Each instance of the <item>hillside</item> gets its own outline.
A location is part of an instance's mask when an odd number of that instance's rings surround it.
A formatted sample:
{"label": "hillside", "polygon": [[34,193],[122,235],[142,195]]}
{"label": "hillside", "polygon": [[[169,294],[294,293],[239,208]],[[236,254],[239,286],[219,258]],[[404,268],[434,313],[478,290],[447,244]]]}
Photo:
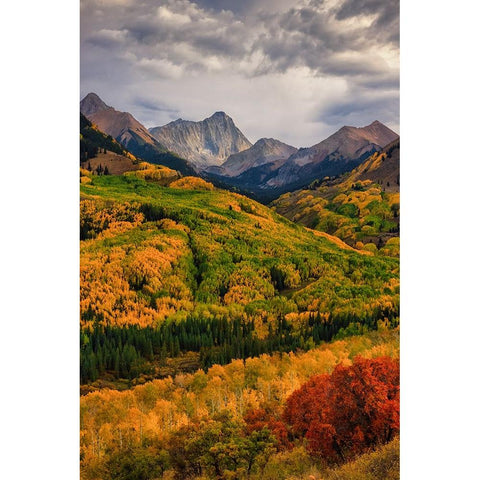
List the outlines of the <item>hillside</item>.
{"label": "hillside", "polygon": [[272,203],[272,209],[293,221],[311,228],[337,236],[349,244],[361,248],[366,248],[374,252],[380,249],[382,253],[389,255],[399,255],[400,200],[399,195],[399,168],[400,142],[396,141],[389,144],[379,152],[373,154],[354,170],[338,178],[312,182],[309,188],[285,194]]}
{"label": "hillside", "polygon": [[371,156],[355,169],[351,173],[344,182],[352,182],[369,180],[381,186],[384,191],[390,193],[399,193],[400,189],[400,141],[396,140],[386,146],[379,152]]}
{"label": "hillside", "polygon": [[[101,342],[122,328],[134,347],[123,369],[114,368],[114,354],[119,342],[113,339],[108,353],[102,350],[100,361],[93,340],[86,343],[83,361],[84,381],[91,381],[110,369],[116,377],[133,378],[141,372],[155,374],[167,358],[197,351],[196,366],[205,366],[249,355],[307,347],[324,340],[329,340],[343,328],[366,329],[376,328],[378,320],[387,318],[393,321],[398,315],[398,261],[392,258],[363,255],[338,241],[333,241],[292,223],[263,206],[243,196],[185,180],[167,187],[139,178],[140,171],[122,176],[94,176],[81,186],[81,323],[87,335],[96,334]],[[138,345],[138,335],[145,337],[148,344]],[[101,330],[93,332],[88,328],[94,325],[101,326]],[[214,333],[219,327],[223,334]]]}
{"label": "hillside", "polygon": [[247,149],[252,145],[249,141],[236,126],[231,118],[223,112],[216,112],[210,117],[198,122],[179,119],[164,126],[152,128],[149,131],[153,137],[173,152],[188,160],[201,169],[214,165],[220,165],[231,155]]}
{"label": "hillside", "polygon": [[80,162],[84,162],[95,157],[99,154],[108,151],[117,155],[126,157],[132,160],[136,160],[134,156],[123,146],[110,136],[104,133],[81,113],[80,114]]}

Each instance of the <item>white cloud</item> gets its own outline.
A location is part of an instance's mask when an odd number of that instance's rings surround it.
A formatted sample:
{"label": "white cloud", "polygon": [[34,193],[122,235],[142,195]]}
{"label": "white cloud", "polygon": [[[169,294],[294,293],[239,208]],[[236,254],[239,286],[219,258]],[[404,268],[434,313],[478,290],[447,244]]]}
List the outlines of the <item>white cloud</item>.
{"label": "white cloud", "polygon": [[167,60],[163,59],[154,59],[142,58],[135,62],[135,66],[147,73],[151,73],[151,74],[161,78],[176,79],[180,79],[183,73],[183,69],[181,66],[175,65]]}
{"label": "white cloud", "polygon": [[168,8],[164,6],[160,6],[157,10],[157,16],[160,21],[174,26],[182,26],[191,23],[191,18],[187,15],[182,14],[173,12],[168,9]]}

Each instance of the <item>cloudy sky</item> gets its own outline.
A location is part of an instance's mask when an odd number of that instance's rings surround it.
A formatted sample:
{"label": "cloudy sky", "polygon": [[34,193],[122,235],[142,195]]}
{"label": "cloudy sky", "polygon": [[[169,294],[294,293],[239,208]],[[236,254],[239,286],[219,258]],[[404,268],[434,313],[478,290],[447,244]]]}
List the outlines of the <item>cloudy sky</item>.
{"label": "cloudy sky", "polygon": [[159,126],[178,118],[199,121],[217,111],[225,111],[252,142],[262,137],[273,137],[297,147],[315,144],[344,125],[363,126],[377,119],[399,133],[399,0],[95,0],[81,0],[81,97],[91,91],[96,92],[105,102],[118,110],[130,112],[147,127]]}

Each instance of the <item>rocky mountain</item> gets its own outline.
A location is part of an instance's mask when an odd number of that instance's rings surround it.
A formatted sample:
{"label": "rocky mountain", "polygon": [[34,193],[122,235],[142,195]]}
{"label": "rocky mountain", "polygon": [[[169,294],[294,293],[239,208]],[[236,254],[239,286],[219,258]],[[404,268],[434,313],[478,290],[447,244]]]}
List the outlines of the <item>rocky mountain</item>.
{"label": "rocky mountain", "polygon": [[235,177],[250,169],[269,163],[287,159],[297,152],[297,148],[291,146],[272,138],[262,138],[256,142],[253,146],[241,152],[230,155],[228,158],[215,173],[229,177]]}
{"label": "rocky mountain", "polygon": [[287,162],[279,168],[277,174],[269,179],[264,183],[263,188],[281,188],[291,184],[308,182],[318,177],[337,175],[350,170],[374,152],[380,150],[389,143],[397,139],[398,135],[380,122],[376,121],[367,126],[359,128],[349,126],[345,126],[323,141],[309,148],[301,149],[289,158]]}
{"label": "rocky mountain", "polygon": [[250,142],[236,126],[231,118],[223,112],[216,112],[210,118],[197,122],[179,119],[160,127],[151,128],[149,132],[155,139],[171,151],[188,160],[201,169],[211,166],[219,166],[231,155],[247,149],[253,146]]}
{"label": "rocky mountain", "polygon": [[197,175],[196,169],[184,159],[171,152],[162,144],[153,137],[145,127],[128,112],[121,112],[108,105],[95,93],[90,93],[84,97],[80,103],[80,111],[86,117],[102,131],[109,135],[125,147],[136,156],[152,163],[164,165],[170,168],[177,170],[186,175]]}
{"label": "rocky mountain", "polygon": [[97,125],[100,130],[110,135],[128,148],[132,148],[130,144],[149,144],[161,151],[166,151],[165,147],[155,140],[145,127],[133,117],[130,113],[117,111],[112,107],[107,105],[94,93],[90,93],[80,102],[80,112],[84,115],[92,122]]}
{"label": "rocky mountain", "polygon": [[323,141],[308,148],[301,148],[286,159],[254,165],[234,177],[230,177],[222,171],[209,172],[222,180],[246,191],[251,191],[255,196],[263,201],[268,201],[285,192],[294,190],[307,185],[316,179],[320,179],[329,176],[336,176],[352,170],[373,153],[380,150],[388,144],[398,138],[397,134],[377,120],[365,127],[358,127],[345,126]]}
{"label": "rocky mountain", "polygon": [[357,127],[345,126],[321,142],[307,149],[302,149],[295,155],[291,158],[291,162],[299,166],[305,165],[309,163],[319,163],[323,161],[328,157],[332,160],[339,160],[342,158],[354,159],[359,157],[372,150],[379,150],[394,140],[398,139],[398,135],[380,122],[376,121],[365,127]]}
{"label": "rocky mountain", "polygon": [[102,111],[114,111],[113,107],[107,106],[99,96],[92,92],[91,92],[82,99],[80,103],[80,109],[81,113],[88,118],[90,116]]}

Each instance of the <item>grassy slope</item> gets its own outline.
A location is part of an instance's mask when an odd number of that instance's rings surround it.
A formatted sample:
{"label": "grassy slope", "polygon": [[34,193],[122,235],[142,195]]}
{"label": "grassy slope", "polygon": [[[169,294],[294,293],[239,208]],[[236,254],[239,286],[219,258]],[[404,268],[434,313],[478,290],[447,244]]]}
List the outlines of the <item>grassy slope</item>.
{"label": "grassy slope", "polygon": [[355,460],[335,468],[325,469],[321,464],[310,457],[303,447],[297,447],[290,451],[278,453],[272,457],[267,465],[263,474],[255,479],[260,478],[264,480],[400,480],[400,451],[399,438],[397,437],[388,444],[380,446],[372,452],[360,455]]}
{"label": "grassy slope", "polygon": [[[184,318],[188,312],[202,316],[225,315],[232,318],[245,315],[256,320],[261,335],[262,325],[278,315],[301,316],[301,312],[317,312],[330,313],[347,312],[365,314],[374,308],[398,304],[398,260],[390,258],[370,257],[340,248],[337,244],[285,219],[268,208],[242,196],[221,190],[195,190],[167,188],[132,177],[100,176],[81,186],[83,231],[88,238],[81,242],[81,271],[82,281],[81,310],[85,323],[94,318],[109,323],[151,325],[169,318]],[[288,299],[282,294],[283,290],[289,290]]]}

